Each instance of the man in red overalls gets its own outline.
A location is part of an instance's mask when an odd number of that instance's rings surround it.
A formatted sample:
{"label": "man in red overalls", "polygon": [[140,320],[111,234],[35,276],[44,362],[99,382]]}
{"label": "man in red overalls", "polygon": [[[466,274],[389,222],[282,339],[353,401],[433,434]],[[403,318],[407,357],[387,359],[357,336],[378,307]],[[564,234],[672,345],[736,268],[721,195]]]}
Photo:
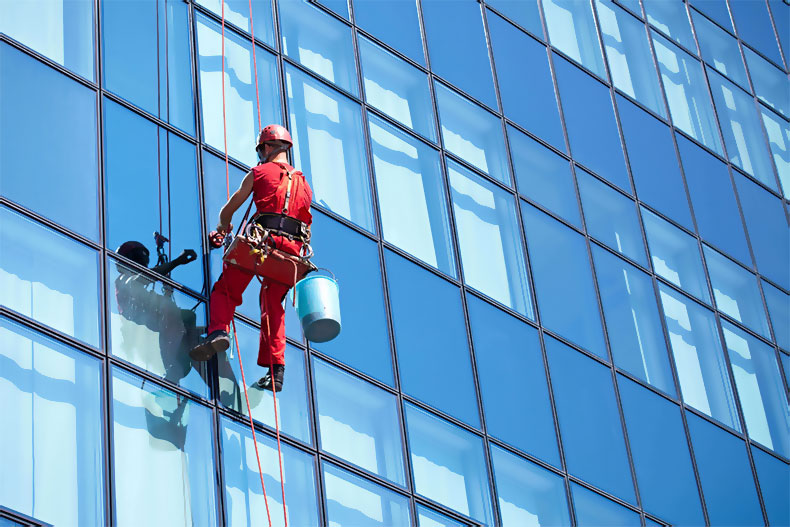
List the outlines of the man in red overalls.
{"label": "man in red overalls", "polygon": [[[239,188],[221,209],[216,231],[223,235],[233,229],[230,222],[235,211],[252,195],[257,211],[253,220],[276,235],[270,238],[277,248],[295,255],[299,254],[303,244],[309,239],[309,228],[312,221],[310,210],[312,191],[303,174],[287,163],[287,150],[292,147],[292,140],[288,131],[280,125],[269,125],[260,132],[256,148],[260,163],[245,176]],[[264,389],[281,391],[284,379],[285,325],[285,313],[282,303],[289,288],[284,284],[263,278],[260,296],[261,308],[261,329],[258,364],[270,370],[257,384]],[[197,361],[209,360],[215,353],[226,350],[230,344],[228,329],[236,308],[242,303],[242,293],[255,275],[224,264],[221,276],[214,285],[210,298],[210,319],[206,338],[190,351],[190,356]]]}

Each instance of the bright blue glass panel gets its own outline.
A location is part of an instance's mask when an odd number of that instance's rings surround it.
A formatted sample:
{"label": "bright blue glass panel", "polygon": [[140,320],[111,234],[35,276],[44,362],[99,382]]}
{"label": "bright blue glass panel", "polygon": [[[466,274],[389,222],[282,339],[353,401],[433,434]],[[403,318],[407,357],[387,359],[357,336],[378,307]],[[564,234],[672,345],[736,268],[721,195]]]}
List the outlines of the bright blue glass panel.
{"label": "bright blue glass panel", "polygon": [[421,65],[425,65],[425,58],[421,33],[417,1],[389,0],[355,0],[354,5],[354,12],[356,24],[373,35]]}
{"label": "bright blue glass panel", "polygon": [[406,485],[403,461],[403,450],[400,433],[397,397],[318,359],[313,358],[313,380],[315,388],[316,411],[318,415],[320,444],[322,449],[402,486]]}
{"label": "bright blue glass panel", "polygon": [[766,109],[761,107],[760,110],[773,157],[774,163],[778,173],[784,196],[790,196],[790,125],[772,112]]}
{"label": "bright blue glass panel", "polygon": [[629,502],[635,502],[635,494],[612,381],[611,370],[555,339],[546,336],[545,341],[559,423],[567,468],[569,472]]}
{"label": "bright blue glass panel", "polygon": [[707,18],[692,10],[692,18],[696,30],[701,52],[701,56],[703,60],[743,88],[748,90],[749,86],[743,62],[737,40]]}
{"label": "bright blue glass panel", "polygon": [[[222,417],[220,430],[223,467],[225,510],[226,525],[243,526],[263,525],[267,521],[265,510],[266,505],[261,487],[255,447],[249,426],[232,421],[226,417]],[[286,444],[281,444],[282,463],[285,481],[285,496],[288,525],[300,526],[319,525],[314,463],[313,456]],[[279,468],[278,446],[275,439],[257,432],[256,438],[267,491],[266,500],[271,511],[272,526],[280,527],[284,526],[282,495],[280,490],[281,482]]]}
{"label": "bright blue glass panel", "polygon": [[647,259],[635,203],[630,199],[607,185],[584,170],[578,169],[577,174],[579,187],[588,234],[604,243],[609,247],[643,265],[647,267]]}
{"label": "bright blue glass panel", "polygon": [[314,202],[348,219],[357,225],[372,232],[374,227],[369,181],[363,135],[361,110],[358,104],[327,87],[295,68],[286,67],[286,80],[288,99],[290,131],[294,140],[293,157],[295,166],[304,172],[312,188]]}
{"label": "bright blue glass panel", "polygon": [[[537,2],[518,0],[491,0],[485,3],[492,7],[531,33],[539,38],[543,39],[543,32],[538,4]],[[491,25],[493,17],[488,15],[489,30],[493,32]]]}
{"label": "bright blue glass panel", "polygon": [[754,462],[768,518],[771,525],[790,525],[790,510],[787,506],[787,497],[790,493],[790,479],[788,475],[790,468],[787,464],[752,446]]}
{"label": "bright blue glass panel", "polygon": [[653,62],[649,43],[642,22],[634,18],[610,0],[596,0],[601,31],[614,86],[663,117],[666,116],[657,74]]}
{"label": "bright blue glass panel", "polygon": [[521,527],[526,526],[547,527],[571,526],[564,483],[561,477],[492,444],[491,454],[501,518],[501,527]]}
{"label": "bright blue glass panel", "polygon": [[462,524],[445,516],[423,506],[418,504],[416,508],[417,511],[418,527],[463,527]]}
{"label": "bright blue glass panel", "polygon": [[725,360],[713,313],[662,284],[659,288],[666,324],[684,402],[739,432],[740,427]]}
{"label": "bright blue glass panel", "polygon": [[610,500],[575,483],[571,483],[571,487],[577,524],[583,526],[631,527],[641,525],[639,514],[625,508]]}
{"label": "bright blue glass panel", "polygon": [[618,376],[620,394],[638,486],[645,511],[679,525],[702,525],[704,521],[690,454],[678,406],[655,394],[624,377]]}
{"label": "bright blue glass panel", "polygon": [[423,18],[431,65],[434,72],[491,108],[497,108],[492,73],[480,4],[464,0],[444,0],[442,1],[427,1],[422,4]]}
{"label": "bright blue glass panel", "polygon": [[[472,295],[467,295],[469,315],[488,434],[557,466],[561,466],[543,360],[537,330]],[[517,412],[513,405],[513,394],[518,394]]]}
{"label": "bright blue glass panel", "polygon": [[711,525],[753,526],[763,524],[761,509],[744,442],[738,438],[695,415],[686,411],[687,420],[708,515]]}
{"label": "bright blue glass panel", "polygon": [[609,89],[588,75],[561,58],[556,57],[555,66],[571,150],[573,158],[627,192],[631,193],[631,186],[629,181]]}
{"label": "bright blue glass panel", "polygon": [[790,56],[790,11],[790,6],[781,0],[768,0],[769,7],[773,15],[773,20],[782,50],[786,59]]}
{"label": "bright blue glass panel", "polygon": [[685,6],[681,0],[643,0],[643,3],[647,17],[648,22],[673,39],[673,40],[692,52],[696,52],[696,47],[694,42],[690,24]]}
{"label": "bright blue glass panel", "polygon": [[446,149],[503,183],[510,184],[510,179],[500,117],[499,118],[441,84],[437,82],[435,86],[443,142]]}
{"label": "bright blue glass panel", "polygon": [[102,413],[103,408],[101,362],[0,316],[0,395],[3,401],[0,411],[4,432],[0,438],[0,463],[3,475],[0,485],[0,503],[46,522],[66,526],[100,525],[104,523],[104,489]]}
{"label": "bright blue glass panel", "polygon": [[551,44],[575,61],[604,79],[606,75],[602,54],[596,31],[592,6],[589,1],[565,0],[542,0],[548,35]]}
{"label": "bright blue glass panel", "polygon": [[573,174],[569,161],[518,130],[509,126],[508,131],[515,174],[519,192],[525,196],[550,210],[581,229],[582,227]]}
{"label": "bright blue glass panel", "polygon": [[[565,152],[565,143],[554,86],[552,80],[545,46],[529,37],[499,16],[490,13],[488,21],[504,114],[515,122],[559,149]],[[537,2],[521,2],[519,5],[537,8]]]}
{"label": "bright blue glass panel", "polygon": [[319,0],[318,2],[344,18],[347,19],[349,18],[349,9],[347,0]]}
{"label": "bright blue glass panel", "polygon": [[756,94],[758,98],[786,117],[790,117],[790,94],[788,94],[788,80],[786,75],[782,71],[748,48],[744,46],[744,53]]}
{"label": "bright blue glass panel", "polygon": [[715,21],[729,32],[733,32],[733,28],[726,0],[691,0],[690,4],[698,10],[706,15]]}
{"label": "bright blue glass panel", "polygon": [[542,322],[546,327],[561,334],[575,343],[603,358],[607,356],[598,310],[585,241],[582,236],[531,206],[524,205],[522,209],[538,303]]}
{"label": "bright blue glass panel", "polygon": [[[730,7],[737,31],[740,38],[778,64],[782,64],[779,48],[766,3],[747,0],[730,0]],[[778,17],[787,16],[780,13]]]}
{"label": "bright blue glass panel", "polygon": [[636,268],[605,250],[594,245],[593,253],[601,298],[614,362],[619,367],[670,395],[675,395],[675,389],[669,364],[666,343],[663,334],[653,286],[650,277]]}
{"label": "bright blue glass panel", "polygon": [[450,230],[447,199],[438,152],[424,143],[413,138],[373,115],[369,115],[369,121],[371,144],[384,239],[449,275],[456,276],[456,268]]}
{"label": "bright blue glass panel", "polygon": [[731,324],[723,321],[722,328],[748,433],[750,438],[786,457],[790,454],[790,411],[774,349]]}
{"label": "bright blue glass panel", "polygon": [[[16,202],[93,240],[99,238],[98,197],[98,166],[96,128],[96,97],[94,92],[4,43],[0,43],[0,157],[0,195]],[[44,168],[31,160],[42,158],[42,148],[56,167]],[[11,2],[0,5],[0,13],[10,8]],[[46,140],[46,147],[40,141],[42,133],[53,140]]]}
{"label": "bright blue glass panel", "polygon": [[790,318],[790,296],[780,290],[767,282],[762,281],[763,290],[774,333],[776,339],[776,343],[785,350],[790,350],[790,326],[787,322]]}
{"label": "bright blue glass panel", "polygon": [[451,193],[465,282],[473,287],[522,314],[530,318],[534,317],[527,278],[525,257],[523,252],[515,205],[515,199],[512,195],[457,164],[448,161],[448,169],[451,188]]}
{"label": "bright blue glass panel", "polygon": [[0,304],[95,347],[100,347],[99,309],[98,253],[93,250],[16,213],[5,207],[0,207],[0,248],[14,248],[0,251]]}
{"label": "bright blue glass panel", "polygon": [[408,498],[371,482],[328,463],[324,462],[322,466],[327,515],[330,526],[378,527],[384,525],[408,527],[412,525]]}
{"label": "bright blue glass panel", "polygon": [[[274,47],[274,35],[271,2],[266,0],[249,2],[249,0],[197,0],[197,3],[221,16],[223,7],[220,2],[224,2],[224,15],[227,22],[235,25],[245,31],[249,32],[252,26],[256,39]],[[252,9],[252,14],[250,14],[250,2]]]}
{"label": "bright blue glass panel", "polygon": [[191,525],[196,518],[204,525],[216,524],[217,517],[212,417],[210,409],[118,368],[112,368],[113,466],[114,512],[113,525]]}
{"label": "bright blue glass panel", "polygon": [[484,446],[481,438],[408,403],[404,406],[412,465],[415,492],[424,496],[487,525],[493,525],[491,498],[485,461]]}
{"label": "bright blue glass panel", "polygon": [[402,391],[419,399],[475,427],[479,426],[479,417],[460,296],[458,288],[390,251],[385,251],[393,325],[400,369]]}

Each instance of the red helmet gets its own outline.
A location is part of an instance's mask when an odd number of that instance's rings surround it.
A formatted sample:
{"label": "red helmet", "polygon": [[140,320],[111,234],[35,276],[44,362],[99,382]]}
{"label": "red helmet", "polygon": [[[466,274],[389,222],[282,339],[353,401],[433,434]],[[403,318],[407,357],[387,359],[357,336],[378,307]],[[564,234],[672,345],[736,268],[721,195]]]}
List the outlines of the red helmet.
{"label": "red helmet", "polygon": [[280,143],[287,148],[293,147],[293,142],[291,136],[286,128],[280,125],[275,124],[271,124],[262,129],[258,137],[256,149],[265,143],[274,142]]}

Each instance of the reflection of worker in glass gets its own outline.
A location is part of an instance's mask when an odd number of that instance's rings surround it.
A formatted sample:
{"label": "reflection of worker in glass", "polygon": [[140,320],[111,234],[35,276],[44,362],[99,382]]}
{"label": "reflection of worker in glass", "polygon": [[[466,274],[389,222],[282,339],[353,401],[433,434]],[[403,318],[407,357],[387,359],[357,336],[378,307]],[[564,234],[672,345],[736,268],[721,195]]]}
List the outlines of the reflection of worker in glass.
{"label": "reflection of worker in glass", "polygon": [[[252,221],[274,234],[269,238],[276,248],[297,256],[309,238],[309,228],[312,221],[310,210],[312,191],[304,175],[289,164],[286,153],[292,146],[291,136],[283,126],[269,125],[259,133],[256,150],[260,162],[244,178],[239,188],[220,211],[217,233],[224,234],[232,229],[230,222],[235,211],[251,196],[258,212]],[[257,364],[269,368],[268,373],[257,383],[263,389],[281,391],[284,379],[285,327],[285,315],[282,303],[289,287],[273,280],[263,277],[261,293],[261,334]],[[224,264],[221,276],[213,287],[210,299],[210,319],[207,338],[189,353],[194,360],[209,360],[215,353],[226,350],[230,344],[228,329],[235,310],[242,302],[242,293],[255,275]]]}

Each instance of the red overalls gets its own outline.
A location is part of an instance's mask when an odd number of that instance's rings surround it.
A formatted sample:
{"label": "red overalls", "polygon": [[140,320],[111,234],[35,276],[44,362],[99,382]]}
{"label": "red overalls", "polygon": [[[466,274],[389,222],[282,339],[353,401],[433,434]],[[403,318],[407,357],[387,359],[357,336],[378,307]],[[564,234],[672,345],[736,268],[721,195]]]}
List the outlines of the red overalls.
{"label": "red overalls", "polygon": [[[267,367],[273,364],[284,364],[285,340],[285,314],[282,302],[289,288],[283,284],[263,278],[260,295],[261,313],[261,329],[258,362],[260,366]],[[210,322],[207,330],[209,334],[216,330],[229,330],[229,326],[236,308],[242,303],[242,294],[255,275],[224,264],[222,274],[214,285],[210,298]],[[289,164],[269,162],[252,168],[254,178],[252,195],[258,213],[281,213],[283,209],[288,181],[287,172],[294,170]],[[304,176],[299,173],[294,173],[290,199],[287,214],[309,225],[313,220],[309,209],[312,199],[312,191]],[[293,241],[280,236],[273,236],[276,247],[297,256],[303,244],[298,241]]]}

